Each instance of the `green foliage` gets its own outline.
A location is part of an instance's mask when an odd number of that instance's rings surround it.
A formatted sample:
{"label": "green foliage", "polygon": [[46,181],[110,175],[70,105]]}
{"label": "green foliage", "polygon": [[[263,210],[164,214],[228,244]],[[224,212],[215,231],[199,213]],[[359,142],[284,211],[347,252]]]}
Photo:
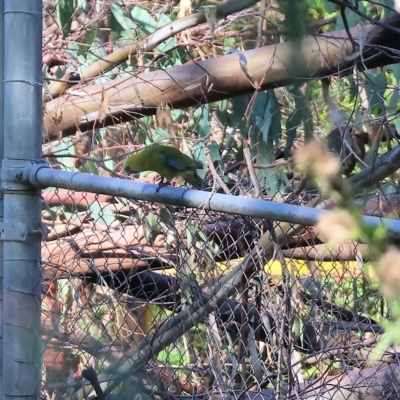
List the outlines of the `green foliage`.
{"label": "green foliage", "polygon": [[234,129],[239,129],[243,137],[247,137],[247,128],[246,123],[244,119],[244,116],[251,98],[252,97],[248,95],[241,96],[235,97],[231,100],[232,108],[231,106],[232,114],[230,121],[230,126]]}
{"label": "green foliage", "polygon": [[[346,7],[343,15],[339,13],[336,25],[336,30],[344,29],[346,24],[344,23],[346,22],[348,27],[350,28],[355,27],[358,23],[362,21],[362,20],[361,16],[354,11]],[[365,7],[362,2],[358,2],[358,10],[363,13],[365,13]]]}
{"label": "green foliage", "polygon": [[[130,31],[134,31],[134,25],[132,19],[125,15],[125,14],[122,7],[117,3],[112,3],[111,6],[111,12],[116,21],[124,31],[128,32]],[[117,28],[114,25],[113,28]]]}
{"label": "green foliage", "polygon": [[[250,143],[252,152],[252,156],[256,158],[256,162],[262,164],[272,164],[275,160],[275,149],[280,145],[281,131],[281,121],[280,106],[273,89],[266,92],[259,92],[256,96],[250,110],[249,125],[252,127],[250,131]],[[257,177],[260,182],[261,189],[265,190],[271,197],[281,191],[287,183],[286,177],[280,170],[266,169],[262,169],[258,171]]]}
{"label": "green foliage", "polygon": [[88,209],[90,213],[91,218],[97,223],[100,223],[107,227],[112,225],[112,223],[116,220],[114,212],[111,210],[110,205],[106,204],[102,204],[96,201],[96,202],[91,203]]}
{"label": "green foliage", "polygon": [[209,145],[207,145],[208,150],[209,148],[210,154],[210,155],[213,161],[220,161],[222,160],[221,156],[219,152],[219,147],[215,141],[214,141]]}
{"label": "green foliage", "polygon": [[162,363],[168,363],[169,365],[180,366],[184,366],[188,364],[188,360],[187,353],[182,344],[175,344],[168,347],[167,349],[160,351],[157,357],[157,360]]}
{"label": "green foliage", "polygon": [[372,115],[376,117],[380,116],[381,112],[381,107],[383,100],[385,91],[387,90],[387,78],[385,72],[376,72],[371,70],[365,72],[366,86],[367,93],[369,93],[369,103]]}
{"label": "green foliage", "polygon": [[[314,131],[313,116],[309,108],[309,102],[305,94],[303,94],[298,86],[293,87],[293,92],[295,103],[295,109],[289,117],[287,121],[287,132],[289,127],[289,135],[288,140],[291,141],[294,135],[293,139],[296,137],[293,132],[294,130],[297,134],[297,130],[301,122],[303,125],[305,142],[312,140],[314,136]],[[288,142],[285,146],[288,147]]]}
{"label": "green foliage", "polygon": [[191,119],[189,127],[195,129],[200,138],[206,138],[210,133],[210,123],[209,125],[210,117],[210,104],[206,104],[203,106],[199,107],[195,110]]}
{"label": "green foliage", "polygon": [[153,32],[157,29],[157,23],[152,17],[148,11],[143,8],[136,6],[134,6],[131,12],[132,20],[139,26],[141,30],[144,35],[147,35]]}
{"label": "green foliage", "polygon": [[[218,163],[225,162],[227,157],[221,158],[221,151],[232,136],[240,132],[242,140],[232,140],[226,154],[242,161],[242,143],[249,139],[253,157],[260,164],[274,164],[276,150],[283,147],[287,159],[295,139],[308,141],[314,137],[316,131],[328,133],[332,126],[327,117],[327,108],[322,99],[320,83],[316,81],[308,83],[304,92],[295,87],[286,94],[287,102],[277,99],[273,91],[261,92],[254,95],[244,95],[220,101],[214,105],[206,104],[190,110],[171,110],[171,118],[174,124],[179,124],[178,135],[190,136],[196,134],[199,141],[191,142],[193,154],[205,162],[203,151],[206,145],[211,153],[211,158]],[[353,119],[360,130],[366,119],[379,123],[384,116],[396,116],[400,93],[398,87],[400,76],[400,70],[396,64],[381,70],[368,71],[364,74],[365,90],[368,95],[368,109],[361,114],[360,110],[364,107],[359,98],[360,83],[351,76],[331,82],[330,95]],[[346,6],[344,13],[344,20],[337,5],[327,0],[280,0],[279,4],[280,10],[284,15],[281,22],[288,30],[283,39],[298,41],[307,30],[307,23],[335,17],[337,23],[321,26],[322,31],[331,28],[343,29],[345,20],[350,28],[363,21],[358,12],[381,19],[385,13],[385,6],[391,2],[385,0],[374,7],[367,1],[357,3],[357,13]],[[125,4],[112,1],[109,6],[109,18],[110,36],[115,50],[154,33],[176,19],[176,12],[164,13],[150,3],[136,4]],[[132,57],[96,79],[97,84],[144,71],[139,65],[147,65],[147,69],[163,69],[184,64],[201,54],[194,46],[177,46],[176,37],[172,35],[150,52],[144,52]],[[100,32],[98,22],[88,26],[80,41],[70,44],[70,56],[77,59],[79,65],[87,66],[108,55],[100,40]],[[118,140],[123,147],[133,139],[136,144],[148,144],[171,137],[170,128],[155,125],[152,117],[142,117],[131,126],[133,137]],[[59,0],[57,4],[57,14],[64,38],[70,34],[73,12],[79,14],[85,10],[86,4],[85,0]],[[288,180],[281,170],[259,168],[258,173],[262,189],[272,195],[283,189]],[[254,45],[237,35],[208,42],[215,54],[223,54],[236,47],[250,48]],[[114,159],[116,152],[109,152],[106,147],[104,151],[98,149],[90,154],[101,159],[104,166],[110,170],[117,168],[121,159]],[[74,170],[81,169],[97,174],[103,173],[96,160],[87,160],[78,167],[67,159],[62,159],[61,163],[66,168]],[[224,142],[220,146],[213,140],[210,124],[214,115],[226,131],[232,132],[224,136]],[[238,30],[248,28],[248,19],[239,16],[232,27]],[[62,143],[57,150],[58,154],[75,154],[73,146]],[[59,67],[55,71],[56,77],[61,78],[65,72]],[[97,148],[103,139],[94,140],[93,149]],[[293,51],[293,61],[296,68],[298,61]],[[336,150],[340,153],[340,142],[336,140]],[[375,156],[382,153],[381,149],[374,151]],[[397,117],[393,123],[400,128]],[[218,111],[212,112],[213,106]]]}
{"label": "green foliage", "polygon": [[57,0],[56,4],[56,8],[58,20],[61,28],[63,38],[65,38],[70,34],[71,30],[72,16],[74,12],[74,0]]}
{"label": "green foliage", "polygon": [[400,341],[400,332],[398,328],[400,317],[400,300],[397,299],[391,302],[391,311],[393,319],[391,320],[386,319],[381,323],[385,333],[382,338],[378,343],[374,353],[372,356],[373,359],[380,359],[390,346],[397,345]]}
{"label": "green foliage", "polygon": [[290,152],[292,148],[294,141],[297,136],[297,130],[300,125],[302,121],[302,113],[298,110],[296,109],[290,113],[287,119],[286,124],[286,144],[284,149],[285,159],[289,158]]}
{"label": "green foliage", "polygon": [[288,32],[287,35],[287,39],[296,41],[300,39],[305,32],[305,27],[307,11],[310,5],[304,0],[280,0],[279,3],[281,9],[285,16],[284,22],[283,23]]}
{"label": "green foliage", "polygon": [[323,3],[325,9],[328,13],[332,13],[336,8],[337,7],[336,4],[335,4],[329,0],[324,0]]}
{"label": "green foliage", "polygon": [[[54,151],[53,158],[62,168],[74,171],[83,170],[97,175],[121,171],[121,163],[130,144],[149,144],[175,136],[179,139],[185,137],[194,158],[205,161],[204,148],[208,149],[215,164],[223,170],[229,161],[242,161],[242,146],[249,144],[253,160],[259,164],[274,164],[276,150],[284,147],[285,158],[289,158],[295,139],[307,142],[317,136],[324,138],[332,129],[319,82],[310,80],[306,84],[287,89],[260,91],[223,100],[215,104],[201,104],[194,108],[184,108],[170,111],[171,125],[162,127],[157,119],[146,115],[111,130],[105,128],[95,131],[92,145],[83,155],[88,158],[77,165],[72,157],[78,153],[69,139],[60,140]],[[329,94],[334,104],[349,115],[348,124],[359,132],[367,122],[381,126],[380,136],[393,123],[400,132],[400,120],[397,116],[400,97],[400,67],[396,64],[387,67],[358,73],[360,80],[352,76],[332,78]],[[109,53],[155,33],[160,28],[174,21],[175,11],[167,13],[165,5],[152,7],[152,3],[110,2],[110,50],[103,46],[100,25],[96,22],[89,26],[81,38],[68,44],[68,66],[85,67],[105,58]],[[116,63],[113,69],[95,78],[94,83],[101,83],[119,78],[137,76],[140,72],[160,69],[169,72],[168,68],[196,62],[203,58],[227,53],[233,48],[252,48],[256,45],[239,34],[230,37],[200,38],[193,36],[188,40],[183,35],[170,37],[150,51],[138,46],[138,53],[121,63]],[[343,29],[346,24],[351,28],[364,21],[360,15],[348,8],[341,14],[338,6],[327,0],[280,0],[279,4],[285,18],[274,22],[279,28],[283,25],[289,32],[277,35],[277,39],[298,41],[308,29],[309,23],[335,17],[337,21],[323,26],[317,32],[328,29]],[[201,224],[186,217],[184,232],[189,250],[178,249],[177,254],[184,262],[185,268],[178,273],[188,282],[184,296],[190,301],[190,284],[204,283],[205,279],[194,274],[200,269],[198,259],[206,260],[204,268],[210,268],[220,249],[201,231]],[[381,312],[378,307],[379,294],[363,287],[360,279],[338,282],[328,278],[331,298],[347,308],[356,309],[362,298],[371,316],[378,320]],[[169,207],[161,207],[157,212],[149,207],[141,207],[135,216],[135,221],[143,230],[146,243],[152,245],[160,233],[166,234],[166,246],[176,245],[177,233]],[[87,217],[106,226],[111,225],[118,219],[111,206],[95,202],[81,213],[66,206],[52,208],[46,211],[48,220],[72,220],[79,224]],[[283,170],[278,168],[261,168],[256,170],[261,190],[271,198],[288,187],[288,179]],[[361,222],[353,237],[382,253],[386,248],[387,234],[383,226],[371,228],[363,224],[357,210],[348,208]],[[86,0],[57,0],[57,15],[64,39],[71,33],[72,13],[84,11]],[[158,354],[158,360],[176,365],[188,365],[189,357],[183,343],[179,342]],[[370,2],[351,2],[358,5],[358,11],[377,19],[382,18],[387,11],[379,3],[374,11]],[[343,148],[343,137],[337,132],[331,139],[330,148],[339,154]],[[387,343],[400,340],[395,323],[387,323]],[[382,145],[378,135],[378,147],[371,150],[371,157],[362,160],[369,165],[377,155],[384,154],[387,148]],[[247,29],[250,24],[238,14],[232,24],[232,29]],[[213,137],[215,124],[223,131],[222,144]],[[294,43],[292,68],[301,68],[296,57],[299,49]],[[380,190],[386,194],[395,189],[391,183],[380,185]],[[395,302],[391,308],[394,318],[400,318],[400,306]],[[64,77],[65,69],[58,66],[52,79]],[[197,338],[196,349],[203,351],[204,341]],[[204,40],[211,52],[200,51]],[[360,95],[364,91],[367,95],[362,103]],[[204,102],[207,101],[207,88],[204,88]],[[381,3],[391,5],[390,0]],[[211,83],[209,90],[214,90]]]}
{"label": "green foliage", "polygon": [[86,32],[82,40],[77,53],[78,57],[83,55],[88,52],[95,40],[98,34],[98,25],[96,24],[91,26],[90,26]]}

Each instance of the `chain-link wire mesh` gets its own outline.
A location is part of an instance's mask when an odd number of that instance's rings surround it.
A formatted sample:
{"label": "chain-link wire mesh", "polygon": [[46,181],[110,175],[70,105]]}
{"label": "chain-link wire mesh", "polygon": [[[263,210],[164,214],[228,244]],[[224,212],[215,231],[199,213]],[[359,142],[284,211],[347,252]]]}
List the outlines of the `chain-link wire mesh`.
{"label": "chain-link wire mesh", "polygon": [[[371,356],[382,329],[380,322],[389,313],[388,304],[379,293],[373,268],[367,269],[367,254],[359,244],[341,252],[329,251],[325,246],[323,257],[318,256],[322,244],[311,228],[305,228],[286,240],[284,247],[256,248],[262,235],[270,232],[266,221],[216,213],[58,189],[45,191],[43,217],[50,230],[42,252],[43,274],[43,339],[45,344],[43,382],[47,395],[65,396],[79,389],[89,395],[89,387],[80,388],[82,375],[93,384],[92,367],[107,383],[118,373],[117,363],[134,355],[140,345],[147,347],[139,368],[124,378],[117,388],[121,396],[202,397],[207,396],[259,396],[270,398],[275,391],[282,396],[328,391],[324,398],[349,398],[335,393],[337,385],[344,391],[379,391],[386,380],[379,381],[373,370],[388,374],[389,363],[394,361],[395,354],[388,352],[383,359],[372,360]],[[236,281],[223,281],[232,271]]]}
{"label": "chain-link wire mesh", "polygon": [[[192,1],[171,2],[43,0],[43,30],[44,114],[43,153],[50,168],[120,178],[122,186],[129,178],[123,167],[127,157],[157,141],[172,147],[203,163],[202,189],[210,192],[330,209],[338,205],[347,212],[312,227],[239,215],[234,209],[225,214],[207,210],[206,204],[199,209],[50,187],[42,192],[42,221],[49,227],[42,249],[42,280],[43,398],[156,399],[333,399],[395,399],[399,398],[397,335],[388,336],[383,328],[399,316],[391,301],[398,295],[399,277],[394,269],[377,268],[376,261],[385,251],[381,244],[392,244],[379,229],[372,231],[363,226],[358,214],[398,218],[400,200],[398,186],[398,128],[399,72],[396,63],[398,46],[394,38],[398,23],[388,2],[297,2],[277,1],[249,2],[243,10],[237,4],[227,11],[224,6]],[[299,169],[295,158],[314,137],[324,142],[334,161],[320,148],[302,155],[306,170]],[[160,183],[159,173],[142,173],[133,177],[137,182]],[[330,172],[336,161],[340,160],[340,182]],[[397,265],[399,258],[396,253],[385,265]],[[168,183],[181,187],[181,176]],[[387,27],[368,25],[376,19]]]}

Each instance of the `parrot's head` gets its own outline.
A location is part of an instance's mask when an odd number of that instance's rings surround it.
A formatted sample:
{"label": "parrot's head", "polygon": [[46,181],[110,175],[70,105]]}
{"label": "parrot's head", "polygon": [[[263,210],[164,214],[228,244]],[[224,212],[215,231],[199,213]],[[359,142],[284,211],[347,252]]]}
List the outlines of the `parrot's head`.
{"label": "parrot's head", "polygon": [[136,174],[142,171],[143,171],[142,161],[140,156],[140,153],[139,153],[129,157],[124,163],[123,167],[126,173],[131,174]]}
{"label": "parrot's head", "polygon": [[125,166],[124,169],[126,173],[131,174],[136,174],[140,172],[138,170],[133,168],[130,166]]}

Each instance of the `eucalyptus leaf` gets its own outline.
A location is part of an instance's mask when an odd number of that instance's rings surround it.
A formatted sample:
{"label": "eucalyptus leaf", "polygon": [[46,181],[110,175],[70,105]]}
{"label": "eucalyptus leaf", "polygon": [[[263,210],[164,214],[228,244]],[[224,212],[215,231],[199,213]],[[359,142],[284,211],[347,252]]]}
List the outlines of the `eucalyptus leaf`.
{"label": "eucalyptus leaf", "polygon": [[[147,137],[146,144],[151,144],[152,142],[156,142],[162,139],[172,138],[171,137],[171,136],[167,131],[162,128],[157,128],[153,134],[152,137],[153,141],[152,139],[151,143]],[[163,144],[167,144],[167,142],[163,142]]]}
{"label": "eucalyptus leaf", "polygon": [[131,41],[135,41],[138,37],[140,34],[140,30],[138,30],[135,28],[129,28],[131,29],[126,29],[122,30],[121,35],[121,45],[123,46],[129,44],[130,44]]}
{"label": "eucalyptus leaf", "polygon": [[228,101],[225,99],[226,100],[222,100],[216,103],[217,108],[216,115],[220,123],[224,126],[227,124],[228,120],[228,115],[227,111]]}
{"label": "eucalyptus leaf", "polygon": [[324,0],[324,6],[325,10],[329,13],[333,13],[331,12],[335,11],[336,7],[337,7],[336,4],[328,0]]}
{"label": "eucalyptus leaf", "polygon": [[147,244],[153,244],[155,239],[159,235],[161,231],[161,227],[159,221],[158,223],[158,218],[154,213],[150,212],[148,212],[148,213],[145,217],[143,228],[144,228],[144,233]]}
{"label": "eucalyptus leaf", "polygon": [[178,122],[182,122],[183,113],[181,109],[172,109],[171,111],[170,109],[171,115],[173,120]]}
{"label": "eucalyptus leaf", "polygon": [[[257,177],[259,181],[260,187],[272,198],[276,193],[281,192],[287,184],[288,181],[286,176],[281,170],[277,170],[272,168],[262,169],[258,170]],[[257,146],[258,153],[257,156],[257,163],[264,164],[272,164],[275,160],[275,152],[272,140],[270,140],[267,142],[263,141],[258,143]]]}
{"label": "eucalyptus leaf", "polygon": [[157,28],[157,23],[153,18],[148,11],[143,8],[136,6],[132,9],[131,13],[132,19],[137,23],[140,28],[144,30],[145,34],[149,34],[154,32]]}
{"label": "eucalyptus leaf", "polygon": [[372,146],[366,153],[363,159],[364,163],[369,166],[373,164],[377,159],[378,153],[378,149],[374,149]]}
{"label": "eucalyptus leaf", "polygon": [[95,24],[90,27],[89,27],[84,36],[79,46],[78,53],[77,51],[78,56],[81,56],[87,53],[91,46],[94,42],[97,36],[98,32],[98,26],[99,25]]}
{"label": "eucalyptus leaf", "polygon": [[370,109],[382,105],[382,101],[385,91],[387,87],[387,78],[385,72],[376,73],[370,70],[365,72],[366,80],[365,85],[367,93],[369,93],[369,103]]}
{"label": "eucalyptus leaf", "polygon": [[286,123],[286,144],[284,149],[284,153],[285,159],[289,158],[292,147],[295,139],[297,135],[297,130],[300,125],[302,121],[302,114],[299,110],[295,109],[289,116]]}
{"label": "eucalyptus leaf", "polygon": [[65,71],[59,67],[57,67],[56,70],[55,74],[55,78],[60,79],[62,79],[64,77]]}
{"label": "eucalyptus leaf", "polygon": [[279,146],[279,141],[281,138],[281,118],[280,105],[278,101],[274,90],[269,90],[268,93],[270,97],[270,105],[271,121],[270,128],[268,133],[268,137],[272,139],[276,148]]}
{"label": "eucalyptus leaf", "polygon": [[212,241],[210,241],[204,233],[204,232],[199,229],[198,228],[197,234],[202,243],[207,243],[207,247],[209,251],[211,251],[215,256],[217,253],[219,248],[217,244]]}
{"label": "eucalyptus leaf", "polygon": [[160,219],[166,226],[170,228],[174,228],[174,219],[170,210],[167,205],[160,205],[160,214],[159,212]]}
{"label": "eucalyptus leaf", "polygon": [[392,112],[397,108],[400,98],[400,92],[398,87],[396,87],[392,92],[390,96],[389,105],[388,103],[389,111]]}
{"label": "eucalyptus leaf", "polygon": [[203,143],[205,142],[197,142],[192,146],[190,146],[190,148],[191,154],[193,158],[202,162],[203,165],[203,167],[206,160],[206,158],[204,152],[207,146]]}
{"label": "eucalyptus leaf", "polygon": [[120,37],[120,33],[123,29],[123,28],[116,18],[112,12],[111,11],[109,20],[110,32],[110,39],[114,44],[114,48],[115,50],[116,43]]}
{"label": "eucalyptus leaf", "polygon": [[87,54],[86,62],[89,63],[98,61],[99,57],[101,59],[106,57],[107,55],[106,51],[103,46],[94,46],[96,47],[92,47],[91,52]]}
{"label": "eucalyptus leaf", "polygon": [[385,67],[384,68],[385,71],[388,70],[392,72],[398,83],[400,82],[400,64],[392,64]]}
{"label": "eucalyptus leaf", "polygon": [[[159,52],[166,53],[170,51],[175,47],[176,47],[176,41],[174,37],[172,37],[166,40],[155,48],[156,51]],[[169,58],[164,58],[169,61],[171,59]],[[174,66],[177,66],[176,62],[175,64],[174,62]]]}
{"label": "eucalyptus leaf", "polygon": [[342,149],[343,143],[342,137],[338,128],[336,128],[328,135],[327,140],[327,145],[329,150],[334,153],[339,155],[340,154]]}
{"label": "eucalyptus leaf", "polygon": [[187,226],[188,224],[186,231],[187,240],[187,244],[188,248],[191,248],[194,244],[195,237],[196,231],[198,227],[193,220],[189,220]]}
{"label": "eucalyptus leaf", "polygon": [[134,26],[133,22],[129,17],[125,16],[122,8],[119,4],[113,3],[111,3],[110,7],[112,15],[113,15],[115,19],[120,25],[124,30],[129,30],[134,28]]}
{"label": "eucalyptus leaf", "polygon": [[59,26],[60,24],[63,40],[71,33],[72,16],[74,12],[74,0],[57,0],[56,5],[57,16],[59,21]]}
{"label": "eucalyptus leaf", "polygon": [[354,100],[358,95],[358,87],[354,80],[353,76],[348,76],[347,79],[349,83],[350,87],[349,90],[350,100]]}
{"label": "eucalyptus leaf", "polygon": [[91,160],[87,160],[84,165],[85,169],[86,169],[91,173],[95,175],[99,175],[99,171],[97,163]]}
{"label": "eucalyptus leaf", "polygon": [[167,25],[172,22],[171,18],[167,15],[165,14],[161,14],[158,18],[157,28],[163,27],[163,26]]}
{"label": "eucalyptus leaf", "polygon": [[256,96],[255,100],[250,112],[250,124],[255,126],[261,133],[260,140],[266,140],[268,137],[269,129],[272,121],[271,106],[270,97],[268,93],[264,92],[259,92]]}
{"label": "eucalyptus leaf", "polygon": [[239,129],[242,135],[242,137],[247,138],[247,128],[246,123],[244,120],[244,115],[247,109],[250,99],[250,95],[243,95],[245,96],[240,96],[232,98],[232,108],[231,125],[233,129]]}
{"label": "eucalyptus leaf", "polygon": [[400,132],[400,118],[396,118],[395,121],[394,121],[397,132]]}
{"label": "eucalyptus leaf", "polygon": [[386,182],[388,183],[382,183],[384,184],[380,185],[379,189],[382,193],[387,194],[397,193],[397,188],[394,184],[390,182],[391,183]]}
{"label": "eucalyptus leaf", "polygon": [[196,109],[193,120],[195,123],[196,128],[198,135],[202,138],[207,137],[210,133],[210,106],[209,104],[205,104],[205,105]]}
{"label": "eucalyptus leaf", "polygon": [[85,211],[82,215],[82,213],[73,213],[72,217],[71,217],[73,221],[74,221],[79,224],[82,224],[84,220],[87,216],[87,214]]}
{"label": "eucalyptus leaf", "polygon": [[301,117],[303,124],[304,130],[305,142],[311,141],[314,137],[314,126],[313,121],[312,114],[309,107],[309,101],[306,95],[300,90],[300,86],[296,85],[293,89],[293,93],[295,96],[295,109],[301,113]]}
{"label": "eucalyptus leaf", "polygon": [[115,166],[115,162],[114,159],[109,159],[105,161],[104,162],[104,166],[109,169],[112,170],[113,170]]}
{"label": "eucalyptus leaf", "polygon": [[[54,221],[57,219],[57,215],[59,211],[59,207],[57,206],[53,207],[47,207],[43,213],[42,216],[43,219],[48,220]],[[54,189],[48,192],[52,192],[55,193]]]}
{"label": "eucalyptus leaf", "polygon": [[209,150],[211,158],[214,162],[221,161],[222,159],[220,154],[220,150],[218,144],[214,141],[212,141],[211,144],[206,146]]}
{"label": "eucalyptus leaf", "polygon": [[[354,27],[362,20],[361,16],[356,13],[350,9],[351,8],[346,7],[345,12],[345,17],[347,21],[349,28],[353,28]],[[344,29],[345,27],[344,21],[342,15],[339,13],[336,25],[336,29],[339,30]],[[365,8],[362,2],[358,2],[358,7],[359,11],[364,12],[365,12]]]}
{"label": "eucalyptus leaf", "polygon": [[67,154],[71,156],[72,157],[65,157],[59,159],[61,160],[57,160],[65,167],[62,169],[76,170],[74,158],[72,156],[76,154],[75,147],[71,146],[71,142],[68,140],[60,142],[56,147],[55,146],[54,153],[54,154],[57,159],[57,154],[63,154],[63,155]]}
{"label": "eucalyptus leaf", "polygon": [[302,117],[305,135],[305,141],[306,143],[314,139],[314,125],[312,115],[310,109],[307,107],[303,107],[302,110]]}
{"label": "eucalyptus leaf", "polygon": [[[257,94],[250,112],[250,142],[252,150],[252,155],[256,155],[257,163],[268,164],[275,162],[275,148],[279,146],[279,141],[281,134],[281,121],[280,106],[272,89],[267,92],[261,92]],[[285,186],[280,172],[273,169],[260,169],[257,174],[261,188],[272,196],[279,191]]]}
{"label": "eucalyptus leaf", "polygon": [[250,124],[256,127],[261,133],[259,140],[267,141],[268,140],[272,140],[276,147],[278,146],[281,133],[280,106],[272,89],[267,92],[262,92],[258,93],[250,112]]}
{"label": "eucalyptus leaf", "polygon": [[102,204],[98,202],[92,202],[94,203],[90,204],[89,209],[91,212],[91,218],[96,222],[100,222],[106,226],[110,226],[116,219],[115,215],[113,211],[108,204]]}
{"label": "eucalyptus leaf", "polygon": [[166,237],[166,244],[169,246],[175,245],[177,242],[177,238],[175,234],[170,232]]}
{"label": "eucalyptus leaf", "polygon": [[87,6],[87,0],[77,0],[76,7],[76,11],[81,13],[85,11]]}

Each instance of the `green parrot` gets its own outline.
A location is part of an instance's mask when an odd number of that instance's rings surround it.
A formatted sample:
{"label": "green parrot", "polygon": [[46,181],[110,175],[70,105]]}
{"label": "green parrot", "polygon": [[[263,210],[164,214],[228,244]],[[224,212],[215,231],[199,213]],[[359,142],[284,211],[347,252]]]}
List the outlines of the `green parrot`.
{"label": "green parrot", "polygon": [[196,170],[204,168],[202,163],[187,156],[175,148],[155,143],[146,147],[141,151],[130,156],[125,161],[123,167],[127,173],[134,173],[146,171],[155,171],[162,176],[161,186],[165,178],[168,184],[172,179],[179,176],[194,187],[198,189],[202,189],[202,181]]}

